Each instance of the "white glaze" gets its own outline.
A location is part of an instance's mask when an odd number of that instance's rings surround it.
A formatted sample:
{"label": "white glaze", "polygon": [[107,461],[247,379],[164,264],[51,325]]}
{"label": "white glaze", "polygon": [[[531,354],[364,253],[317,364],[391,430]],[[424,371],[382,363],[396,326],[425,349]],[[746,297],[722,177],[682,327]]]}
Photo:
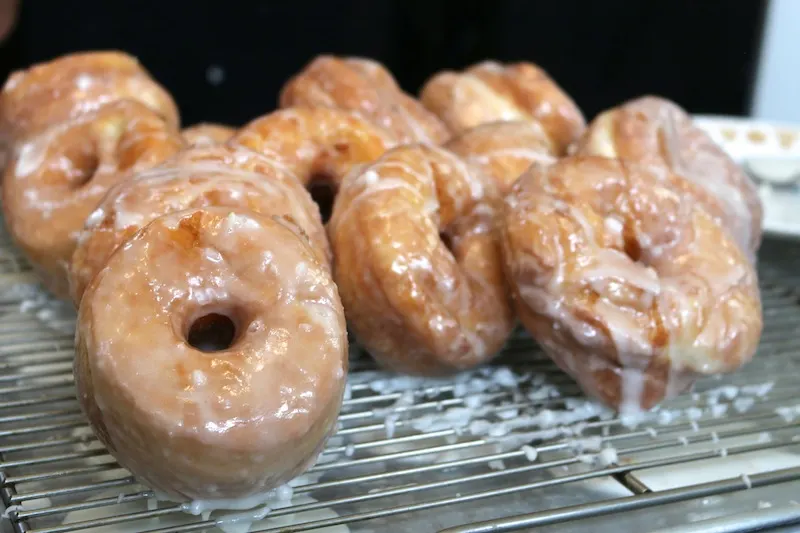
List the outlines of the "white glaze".
{"label": "white glaze", "polygon": [[[602,372],[613,372],[619,381],[619,397],[614,400],[626,424],[637,425],[642,419],[641,405],[645,399],[652,360],[666,356],[670,364],[659,396],[671,397],[686,389],[694,373],[715,373],[738,366],[751,357],[762,325],[754,270],[733,241],[695,204],[686,201],[665,186],[660,173],[640,170],[626,174],[627,195],[606,206],[596,201],[605,186],[616,181],[617,163],[604,159],[583,159],[531,169],[506,199],[506,216],[509,232],[524,228],[526,232],[509,234],[515,240],[506,254],[513,253],[512,280],[526,311],[553,320],[552,329],[530,322],[542,346],[592,393]],[[624,252],[623,229],[629,223],[643,259],[635,261]],[[560,339],[548,336],[563,329],[581,350],[579,363],[573,347],[562,346]],[[664,216],[664,222],[656,223],[631,211],[634,200],[638,209]],[[653,343],[653,321],[664,326],[664,346]],[[570,205],[564,198],[571,197],[585,198]],[[547,253],[540,258],[526,250],[540,250]],[[587,290],[597,297],[587,303]]]}
{"label": "white glaze", "polygon": [[[83,289],[105,263],[112,252],[121,245],[132,229],[139,229],[160,215],[199,205],[239,206],[265,214],[290,217],[307,235],[323,260],[328,261],[328,244],[318,211],[310,197],[294,177],[270,160],[245,150],[220,147],[195,147],[154,169],[138,174],[135,179],[124,182],[111,191],[90,217],[72,260],[71,271],[74,298],[78,301]],[[233,165],[260,171],[242,170]],[[232,158],[236,163],[228,164]],[[233,231],[235,224],[227,230]]]}
{"label": "white glaze", "polygon": [[423,142],[437,144],[445,140],[447,133],[446,129],[433,114],[427,111],[420,103],[403,92],[388,70],[376,61],[358,57],[337,57],[328,55],[317,57],[287,83],[281,91],[280,103],[283,108],[303,106],[339,108],[354,113],[392,133],[402,143]]}
{"label": "white glaze", "polygon": [[[499,340],[506,337],[509,326],[505,305],[496,285],[500,266],[490,236],[495,212],[487,178],[453,154],[441,148],[424,145],[409,145],[391,150],[372,164],[348,175],[343,183],[328,227],[334,249],[338,246],[340,251],[336,269],[339,288],[346,306],[357,307],[373,306],[373,301],[386,298],[398,302],[410,298],[425,317],[415,317],[413,326],[402,326],[405,310],[397,308],[377,309],[370,314],[374,323],[383,323],[383,332],[360,330],[361,320],[351,319],[354,330],[373,355],[391,360],[393,364],[418,366],[440,364],[434,354],[459,359],[457,366],[463,368],[489,357],[499,349]],[[344,256],[355,258],[375,257],[382,272],[373,272],[370,265],[353,265]],[[472,257],[477,261],[461,263],[460,246],[474,246]],[[368,229],[387,223],[393,229],[383,234]],[[388,329],[394,350],[376,347],[386,343]],[[448,235],[452,244],[449,250],[442,242],[440,232]],[[414,327],[414,335],[403,334],[403,327]],[[485,254],[493,255],[484,262],[476,260]],[[403,290],[403,295],[394,295],[395,290]]]}
{"label": "white glaze", "polygon": [[[98,434],[122,464],[157,490],[179,499],[213,500],[217,508],[259,497],[312,463],[333,425],[344,387],[347,347],[341,306],[327,267],[320,264],[294,227],[277,220],[222,208],[184,211],[160,217],[115,253],[82,301],[79,328],[79,360],[76,375],[82,403],[93,422],[104,421],[105,431]],[[194,349],[180,336],[181,326],[208,312],[228,314],[241,324],[240,341],[222,352],[206,353]],[[136,294],[138,308],[147,308],[146,320],[113,312],[124,307],[131,294]],[[84,365],[91,365],[92,389],[86,389]],[[137,364],[135,353],[148,352],[148,365]],[[243,247],[264,252],[251,257],[237,252]],[[217,461],[229,461],[226,469],[208,468]],[[212,506],[198,503],[192,508],[202,512]],[[127,335],[132,330],[141,331],[141,335]],[[187,438],[192,448],[182,448]]]}
{"label": "white glaze", "polygon": [[[592,123],[577,148],[578,153],[613,157],[624,156],[627,161],[664,165],[691,182],[708,197],[704,198],[694,192],[686,192],[720,213],[720,223],[729,229],[739,244],[749,252],[759,245],[762,210],[754,184],[718,146],[694,124],[686,112],[668,100],[654,97],[643,97],[632,100],[599,115]],[[618,140],[617,131],[624,132]]]}

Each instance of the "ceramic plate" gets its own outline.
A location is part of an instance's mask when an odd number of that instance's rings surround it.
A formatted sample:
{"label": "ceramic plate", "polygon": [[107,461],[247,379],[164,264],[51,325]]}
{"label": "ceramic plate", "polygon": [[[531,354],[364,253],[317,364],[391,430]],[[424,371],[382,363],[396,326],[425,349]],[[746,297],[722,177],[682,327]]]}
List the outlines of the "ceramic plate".
{"label": "ceramic plate", "polygon": [[800,124],[783,124],[740,118],[716,116],[694,116],[696,125],[705,131],[759,182],[759,192],[764,205],[764,232],[770,234],[800,238]]}

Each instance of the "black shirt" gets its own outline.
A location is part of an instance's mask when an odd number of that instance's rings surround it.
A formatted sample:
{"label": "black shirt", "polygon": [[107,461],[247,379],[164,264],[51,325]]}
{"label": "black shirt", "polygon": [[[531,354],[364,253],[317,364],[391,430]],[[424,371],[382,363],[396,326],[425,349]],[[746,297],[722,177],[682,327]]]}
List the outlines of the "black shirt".
{"label": "black shirt", "polygon": [[116,48],[134,54],[172,92],[181,108],[185,125],[204,120],[239,124],[274,109],[280,85],[318,53],[370,56],[387,64],[405,89],[415,93],[426,78],[441,68],[459,68],[486,58],[533,61],[546,69],[574,97],[588,117],[622,100],[645,93],[658,93],[674,99],[694,112],[737,114],[746,113],[756,64],[765,2],[717,0],[646,1],[642,0],[545,0],[343,0],[309,1],[202,0],[188,1],[160,0],[23,0],[17,27],[0,50],[0,65],[5,72],[73,51]]}

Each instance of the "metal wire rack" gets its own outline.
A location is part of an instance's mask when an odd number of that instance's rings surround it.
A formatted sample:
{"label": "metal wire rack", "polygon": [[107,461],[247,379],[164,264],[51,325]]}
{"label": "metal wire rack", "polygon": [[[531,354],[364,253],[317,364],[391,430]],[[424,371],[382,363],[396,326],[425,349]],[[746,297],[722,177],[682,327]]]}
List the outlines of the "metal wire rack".
{"label": "metal wire rack", "polygon": [[12,532],[63,533],[81,531],[224,532],[327,531],[442,531],[467,533],[526,530],[557,531],[745,531],[800,523],[800,405],[797,384],[800,377],[800,244],[770,240],[763,245],[760,266],[766,327],[757,359],[739,374],[699,382],[694,391],[662,406],[634,428],[582,396],[574,384],[543,357],[525,333],[516,333],[497,364],[451,381],[407,379],[378,372],[367,357],[353,351],[349,388],[338,431],[313,469],[292,483],[292,498],[283,500],[251,526],[227,515],[190,515],[179,505],[160,501],[120,468],[92,436],[75,402],[71,369],[74,316],[39,293],[24,261],[0,233],[0,495],[5,506],[5,524]]}

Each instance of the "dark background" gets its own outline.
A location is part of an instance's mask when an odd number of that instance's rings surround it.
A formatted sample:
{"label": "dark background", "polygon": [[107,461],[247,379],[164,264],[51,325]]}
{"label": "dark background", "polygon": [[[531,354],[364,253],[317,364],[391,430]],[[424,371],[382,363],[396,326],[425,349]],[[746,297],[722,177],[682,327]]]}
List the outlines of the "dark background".
{"label": "dark background", "polygon": [[425,79],[440,68],[458,68],[486,58],[533,61],[544,67],[571,93],[588,117],[624,99],[646,93],[658,93],[671,98],[697,113],[744,114],[748,111],[751,88],[758,57],[765,2],[752,0],[491,0],[487,1],[387,0],[269,1],[239,0],[73,0],[23,0],[16,29],[0,49],[0,67],[4,79],[10,71],[72,51],[113,48],[132,52],[172,92],[182,109],[185,125],[204,120],[239,124],[273,109],[282,83],[318,53],[370,56],[387,64],[405,89],[415,93]]}

